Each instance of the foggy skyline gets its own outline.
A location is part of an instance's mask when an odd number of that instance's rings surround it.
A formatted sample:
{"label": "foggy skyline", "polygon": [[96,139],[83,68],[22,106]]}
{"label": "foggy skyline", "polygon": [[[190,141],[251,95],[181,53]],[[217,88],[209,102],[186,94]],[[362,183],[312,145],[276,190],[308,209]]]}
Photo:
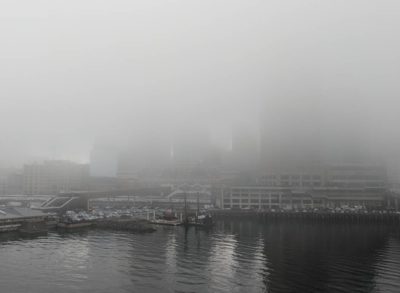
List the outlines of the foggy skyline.
{"label": "foggy skyline", "polygon": [[88,163],[91,149],[98,141],[124,148],[136,141],[147,141],[151,144],[170,143],[183,126],[187,129],[200,127],[209,132],[213,144],[228,150],[233,126],[242,123],[261,128],[262,135],[267,135],[277,148],[297,148],[298,152],[312,151],[325,158],[347,152],[363,152],[368,157],[390,162],[398,167],[400,140],[398,126],[400,61],[399,20],[400,3],[396,1],[300,1],[216,1],[190,2],[174,1],[78,1],[44,1],[34,2],[23,0],[0,2],[0,31],[4,41],[1,47],[0,129],[3,139],[0,148],[0,165],[18,166],[25,162],[40,159],[68,159]]}

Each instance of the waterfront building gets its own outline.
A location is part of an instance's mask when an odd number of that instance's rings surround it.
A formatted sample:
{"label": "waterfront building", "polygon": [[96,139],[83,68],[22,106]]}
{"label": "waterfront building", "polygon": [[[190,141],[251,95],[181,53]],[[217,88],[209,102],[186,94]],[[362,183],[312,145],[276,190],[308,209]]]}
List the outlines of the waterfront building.
{"label": "waterfront building", "polygon": [[386,175],[385,169],[379,166],[353,165],[336,165],[334,166],[329,166],[304,169],[299,168],[260,175],[252,185],[233,185],[223,188],[219,195],[220,199],[218,203],[221,208],[230,209],[291,209],[333,207],[349,206],[382,207],[386,205],[388,195]]}
{"label": "waterfront building", "polygon": [[81,191],[88,190],[89,186],[89,164],[80,164],[68,161],[60,160],[53,160],[51,161],[45,161],[41,163],[28,164],[24,166],[23,175],[23,190],[25,195],[55,195],[61,192]]}
{"label": "waterfront building", "polygon": [[381,207],[385,205],[385,201],[387,197],[387,193],[385,189],[351,188],[345,188],[323,187],[310,190],[305,190],[281,187],[255,186],[234,186],[223,190],[219,206],[225,209],[252,209],[256,210],[285,209],[324,208],[330,208],[348,206]]}
{"label": "waterfront building", "polygon": [[262,173],[258,176],[256,180],[256,184],[259,185],[281,187],[290,187],[307,189],[315,187],[320,187],[325,185],[325,172],[324,168],[318,167],[313,168],[293,168],[272,172],[268,172]]}
{"label": "waterfront building", "polygon": [[387,186],[387,173],[385,168],[381,166],[368,165],[356,164],[348,164],[346,165],[342,164],[340,165],[332,165],[326,168],[325,177],[325,182],[326,186],[337,187],[354,187],[381,188]]}

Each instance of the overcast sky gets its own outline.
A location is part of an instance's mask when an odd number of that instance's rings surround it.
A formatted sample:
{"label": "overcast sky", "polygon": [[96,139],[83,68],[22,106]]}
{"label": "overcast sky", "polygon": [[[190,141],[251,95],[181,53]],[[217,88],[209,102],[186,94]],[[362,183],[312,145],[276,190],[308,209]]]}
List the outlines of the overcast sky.
{"label": "overcast sky", "polygon": [[178,1],[156,0],[138,1],[106,0],[1,0],[0,5],[0,134],[0,164],[15,165],[38,158],[58,158],[88,161],[90,151],[96,139],[122,141],[128,137],[157,136],[168,137],[183,125],[204,125],[212,130],[220,145],[227,145],[228,133],[234,123],[244,122],[256,125],[259,119],[266,121],[273,137],[290,135],[288,142],[319,139],[325,147],[351,138],[383,156],[397,157],[399,152],[400,12],[400,2],[396,0],[333,0],[329,1],[313,0],[240,1],[232,0]]}

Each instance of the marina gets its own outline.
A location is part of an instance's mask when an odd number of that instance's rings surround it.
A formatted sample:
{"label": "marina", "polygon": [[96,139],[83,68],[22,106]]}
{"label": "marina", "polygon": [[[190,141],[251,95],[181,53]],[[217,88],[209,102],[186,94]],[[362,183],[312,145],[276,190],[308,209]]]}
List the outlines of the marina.
{"label": "marina", "polygon": [[400,293],[400,285],[400,1],[314,1],[95,1],[9,0],[0,2],[1,43],[0,52],[0,111],[2,140],[0,146],[0,293]]}

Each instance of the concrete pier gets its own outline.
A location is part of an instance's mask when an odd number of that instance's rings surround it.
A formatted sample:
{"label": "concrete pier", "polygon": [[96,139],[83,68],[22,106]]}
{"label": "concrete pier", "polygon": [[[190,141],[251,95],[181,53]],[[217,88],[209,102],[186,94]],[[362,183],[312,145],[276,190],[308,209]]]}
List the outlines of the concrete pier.
{"label": "concrete pier", "polygon": [[344,212],[346,213],[324,212],[294,212],[290,211],[274,212],[265,211],[261,212],[238,210],[239,211],[231,210],[217,210],[212,212],[213,217],[217,219],[238,219],[242,218],[266,222],[279,221],[294,221],[317,222],[321,222],[332,223],[336,222],[349,223],[376,223],[387,224],[400,225],[400,214],[395,212],[375,213],[368,212],[364,213]]}

